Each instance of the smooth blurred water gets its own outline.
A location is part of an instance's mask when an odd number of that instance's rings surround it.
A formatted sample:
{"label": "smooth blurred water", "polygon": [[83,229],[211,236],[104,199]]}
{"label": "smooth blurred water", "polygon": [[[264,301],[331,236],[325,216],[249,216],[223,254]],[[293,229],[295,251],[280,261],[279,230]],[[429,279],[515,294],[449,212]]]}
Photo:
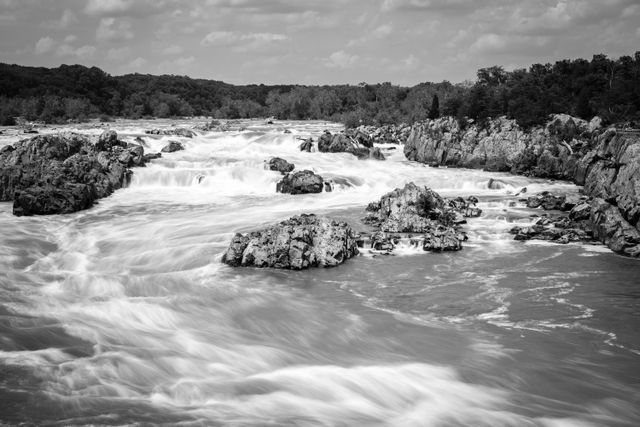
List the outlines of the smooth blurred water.
{"label": "smooth blurred water", "polygon": [[[298,137],[319,136],[324,129],[339,130],[337,125],[318,122],[250,123],[243,132],[202,134],[192,139],[143,135],[142,128],[159,124],[126,122],[115,127],[126,141],[142,134],[149,152],[157,151],[169,140],[183,141],[187,150],[166,155],[134,173],[132,185],[86,211],[57,217],[12,217],[10,203],[0,203],[0,423],[48,425],[132,425],[141,424],[246,426],[630,426],[640,425],[640,263],[614,255],[602,246],[515,242],[507,232],[515,223],[528,224],[536,211],[509,204],[525,185],[530,193],[543,190],[574,193],[579,189],[569,184],[472,170],[433,168],[404,160],[401,147],[382,146],[388,161],[360,161],[348,154],[300,153]],[[393,257],[366,252],[337,268],[294,272],[262,269],[232,269],[219,261],[233,233],[248,231],[304,211],[344,218],[361,231],[365,205],[409,181],[430,186],[445,196],[478,195],[484,215],[465,226],[470,238],[461,253],[425,253],[409,247],[399,248]],[[293,196],[274,193],[279,174],[264,169],[264,160],[277,155],[295,163],[297,169],[310,169],[337,183],[332,193]],[[488,188],[489,178],[501,179],[504,188],[495,191]]]}

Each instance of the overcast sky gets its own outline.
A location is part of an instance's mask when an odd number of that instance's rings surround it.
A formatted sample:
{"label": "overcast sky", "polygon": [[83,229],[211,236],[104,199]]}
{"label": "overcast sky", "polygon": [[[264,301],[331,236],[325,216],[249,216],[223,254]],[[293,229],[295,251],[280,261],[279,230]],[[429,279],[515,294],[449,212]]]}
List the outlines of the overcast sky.
{"label": "overcast sky", "polygon": [[284,83],[323,84],[391,81],[396,84],[411,85],[426,81],[461,81],[474,78],[477,68],[498,64],[510,69],[567,58],[589,57],[602,52],[613,58],[640,50],[640,0],[190,0],[0,0],[0,62],[51,67],[66,64],[95,65],[114,75],[135,72],[157,74],[176,74],[220,80],[232,83]]}

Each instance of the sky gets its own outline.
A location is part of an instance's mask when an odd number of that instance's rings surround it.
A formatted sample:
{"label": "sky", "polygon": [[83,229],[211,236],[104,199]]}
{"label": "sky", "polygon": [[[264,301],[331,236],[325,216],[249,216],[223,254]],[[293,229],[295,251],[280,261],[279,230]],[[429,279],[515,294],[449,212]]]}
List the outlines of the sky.
{"label": "sky", "polygon": [[477,68],[500,64],[509,70],[562,59],[590,58],[595,54],[603,53],[614,58],[640,50],[640,0],[183,0],[0,0],[0,62],[34,66],[56,67],[62,64],[79,64],[99,67],[114,76],[129,73],[188,75],[192,77],[219,80],[235,84],[343,84],[390,82],[409,86],[428,81],[439,82],[445,80],[455,83],[474,79]]}

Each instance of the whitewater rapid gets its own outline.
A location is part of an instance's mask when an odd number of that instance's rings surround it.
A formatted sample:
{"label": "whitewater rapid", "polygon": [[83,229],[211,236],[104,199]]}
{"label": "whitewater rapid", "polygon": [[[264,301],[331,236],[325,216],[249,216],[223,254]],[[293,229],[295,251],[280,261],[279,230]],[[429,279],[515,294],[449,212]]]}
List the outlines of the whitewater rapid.
{"label": "whitewater rapid", "polygon": [[[125,141],[144,137],[146,153],[159,151],[170,139],[183,143],[186,150],[168,154],[135,171],[130,185],[88,210],[69,215],[21,218],[11,216],[11,203],[0,203],[0,339],[0,396],[7,404],[0,412],[0,423],[26,421],[49,425],[125,425],[136,424],[250,426],[634,426],[639,420],[640,350],[636,261],[617,257],[599,245],[514,242],[508,231],[514,224],[530,224],[538,211],[524,208],[516,195],[526,186],[528,195],[543,190],[574,194],[580,189],[571,184],[473,170],[434,168],[405,160],[401,146],[381,145],[386,161],[362,160],[345,153],[300,152],[300,139],[342,130],[338,124],[319,122],[248,122],[244,131],[199,133],[195,138],[144,135],[145,126],[171,127],[169,122],[120,122],[113,126]],[[349,221],[358,231],[368,229],[359,221],[367,204],[410,181],[430,187],[447,197],[477,195],[484,213],[465,226],[470,239],[460,253],[436,254],[400,247],[396,256],[380,256],[366,252],[337,268],[297,272],[254,269],[232,269],[219,260],[234,233],[249,231],[299,213],[325,214]],[[297,170],[310,169],[335,184],[332,193],[290,196],[274,192],[281,174],[265,169],[265,160],[276,155],[295,164]],[[489,179],[499,179],[501,189],[489,189]],[[75,129],[86,134],[99,134],[101,129]]]}

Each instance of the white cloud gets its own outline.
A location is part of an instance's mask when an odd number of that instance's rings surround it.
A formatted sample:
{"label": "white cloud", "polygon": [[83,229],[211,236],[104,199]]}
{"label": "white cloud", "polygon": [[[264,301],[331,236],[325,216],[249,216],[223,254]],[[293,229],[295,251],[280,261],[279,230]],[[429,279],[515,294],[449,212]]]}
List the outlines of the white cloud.
{"label": "white cloud", "polygon": [[128,69],[132,69],[136,71],[138,71],[148,63],[149,62],[145,59],[141,57],[137,57],[126,65],[127,70]]}
{"label": "white cloud", "polygon": [[133,33],[131,30],[131,24],[128,20],[122,19],[116,19],[111,17],[109,18],[102,18],[96,31],[96,39],[99,41],[108,41],[127,40],[133,38]]}
{"label": "white cloud", "polygon": [[243,33],[227,31],[215,31],[208,34],[201,41],[201,46],[214,47],[231,47],[238,52],[244,52],[260,50],[284,41],[288,40],[287,36],[283,34],[273,33]]}
{"label": "white cloud", "polygon": [[357,39],[354,39],[348,42],[347,46],[352,47],[365,44],[371,41],[384,39],[391,35],[393,31],[392,25],[388,24],[384,24],[377,27],[372,31]]}
{"label": "white cloud", "polygon": [[335,68],[349,68],[355,65],[360,59],[358,55],[354,55],[347,53],[343,51],[338,51],[331,54],[325,63],[328,67]]}
{"label": "white cloud", "polygon": [[116,16],[128,13],[133,8],[134,4],[134,0],[89,0],[85,8],[85,12],[90,15]]}
{"label": "white cloud", "polygon": [[74,42],[77,40],[77,36],[70,34],[65,37],[64,42],[65,43],[69,44]]}
{"label": "white cloud", "polygon": [[35,45],[35,52],[37,55],[41,55],[45,53],[50,52],[54,47],[55,43],[54,39],[48,36],[47,37],[43,37],[38,40]]}

